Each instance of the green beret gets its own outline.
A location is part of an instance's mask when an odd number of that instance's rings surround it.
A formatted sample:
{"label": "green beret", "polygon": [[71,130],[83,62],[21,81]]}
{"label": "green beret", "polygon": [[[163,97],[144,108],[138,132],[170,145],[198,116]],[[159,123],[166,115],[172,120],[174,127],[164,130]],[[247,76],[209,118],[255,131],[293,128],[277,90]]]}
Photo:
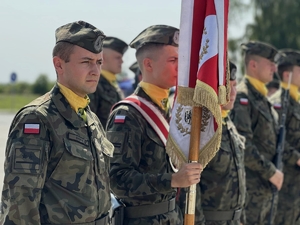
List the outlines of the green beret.
{"label": "green beret", "polygon": [[103,42],[103,46],[104,48],[108,48],[114,50],[123,55],[126,51],[128,48],[128,44],[121,40],[115,37],[106,37]]}
{"label": "green beret", "polygon": [[102,50],[103,40],[105,36],[103,32],[92,25],[86,22],[82,21],[76,21],[78,22],[69,23],[58,28],[57,28],[55,33],[56,39],[56,44],[60,42],[67,42],[81,47],[91,52],[96,53],[96,54],[101,52]]}
{"label": "green beret", "polygon": [[171,45],[177,47],[178,47],[179,35],[179,29],[170,26],[164,25],[154,25],[147,28],[140,33],[129,45],[137,50],[149,43],[160,44]]}
{"label": "green beret", "polygon": [[283,49],[281,50],[280,50],[276,57],[276,62],[278,66],[283,66],[288,65],[295,66],[300,66],[300,52],[292,49]]}
{"label": "green beret", "polygon": [[132,64],[129,68],[134,74],[139,75],[141,73],[139,67],[138,63],[136,62]]}
{"label": "green beret", "polygon": [[265,58],[271,61],[272,62],[274,62],[274,59],[277,53],[277,52],[276,48],[266,43],[255,41],[250,41],[250,42],[242,44],[241,46],[243,50],[245,50],[246,55],[257,55]]}

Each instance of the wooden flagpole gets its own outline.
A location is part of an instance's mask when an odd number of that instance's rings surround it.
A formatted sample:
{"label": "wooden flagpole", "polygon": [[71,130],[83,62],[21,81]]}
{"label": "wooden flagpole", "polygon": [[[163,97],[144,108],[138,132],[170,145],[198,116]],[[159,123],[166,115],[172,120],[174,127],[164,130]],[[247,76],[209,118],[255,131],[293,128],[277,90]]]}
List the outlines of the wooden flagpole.
{"label": "wooden flagpole", "polygon": [[[199,156],[200,137],[201,133],[202,111],[202,107],[198,106],[194,106],[192,110],[191,131],[190,139],[189,156],[189,162],[192,163],[198,162]],[[199,185],[197,184],[192,184],[188,189],[187,195],[186,198],[186,207],[185,212],[184,225],[194,225],[195,223],[195,216],[196,194],[196,185]]]}

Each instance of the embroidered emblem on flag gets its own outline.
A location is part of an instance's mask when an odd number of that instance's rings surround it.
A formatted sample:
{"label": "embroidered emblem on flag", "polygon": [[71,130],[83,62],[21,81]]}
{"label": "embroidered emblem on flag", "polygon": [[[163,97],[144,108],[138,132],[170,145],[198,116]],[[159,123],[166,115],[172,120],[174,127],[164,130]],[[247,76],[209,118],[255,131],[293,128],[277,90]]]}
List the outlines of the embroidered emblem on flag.
{"label": "embroidered emblem on flag", "polygon": [[240,104],[243,105],[248,105],[248,99],[246,98],[240,98]]}
{"label": "embroidered emblem on flag", "polygon": [[25,124],[24,127],[23,133],[26,134],[39,134],[40,132],[40,124]]}
{"label": "embroidered emblem on flag", "polygon": [[126,116],[124,115],[116,115],[115,120],[114,118],[114,123],[124,123],[125,121]]}
{"label": "embroidered emblem on flag", "polygon": [[281,104],[279,103],[274,103],[273,105],[274,109],[281,109]]}

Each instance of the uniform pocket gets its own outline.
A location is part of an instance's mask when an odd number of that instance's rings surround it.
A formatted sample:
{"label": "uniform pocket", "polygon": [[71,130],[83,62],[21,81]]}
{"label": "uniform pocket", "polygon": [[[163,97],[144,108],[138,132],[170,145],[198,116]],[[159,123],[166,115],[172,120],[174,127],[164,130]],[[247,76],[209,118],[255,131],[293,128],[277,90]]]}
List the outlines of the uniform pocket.
{"label": "uniform pocket", "polygon": [[62,156],[56,167],[50,177],[54,182],[70,190],[80,192],[89,182],[87,182],[90,174],[92,178],[94,173],[92,167],[94,159],[90,149],[85,146],[73,141],[67,140],[69,139],[64,138],[64,147]]}
{"label": "uniform pocket", "polygon": [[49,142],[41,141],[37,141],[36,145],[30,144],[25,145],[19,144],[12,144],[11,149],[11,155],[9,156],[10,160],[10,170],[6,178],[5,183],[9,183],[11,181],[15,178],[18,173],[18,179],[14,183],[15,186],[21,186],[33,188],[41,188],[43,184],[43,181],[45,177],[45,171],[47,167],[49,150],[50,146]]}
{"label": "uniform pocket", "polygon": [[114,148],[113,144],[110,143],[106,138],[102,137],[100,138],[95,138],[94,140],[94,144],[98,154],[98,155],[99,164],[98,162],[99,172],[101,174],[103,174],[106,170],[107,172],[110,165],[109,161],[109,157],[112,157],[113,152]]}

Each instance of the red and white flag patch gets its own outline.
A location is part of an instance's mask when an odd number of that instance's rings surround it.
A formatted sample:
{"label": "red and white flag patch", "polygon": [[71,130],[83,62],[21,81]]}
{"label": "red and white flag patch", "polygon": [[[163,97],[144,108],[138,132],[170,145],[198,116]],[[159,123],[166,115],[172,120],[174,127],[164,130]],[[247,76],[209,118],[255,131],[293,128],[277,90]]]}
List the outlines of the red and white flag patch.
{"label": "red and white flag patch", "polygon": [[240,104],[243,105],[248,105],[248,99],[246,98],[240,98]]}
{"label": "red and white flag patch", "polygon": [[273,105],[274,109],[281,109],[281,103],[274,103]]}
{"label": "red and white flag patch", "polygon": [[25,124],[24,127],[23,133],[26,134],[39,134],[40,132],[40,124]]}
{"label": "red and white flag patch", "polygon": [[124,115],[116,115],[114,121],[114,123],[124,123],[125,121],[126,116]]}

